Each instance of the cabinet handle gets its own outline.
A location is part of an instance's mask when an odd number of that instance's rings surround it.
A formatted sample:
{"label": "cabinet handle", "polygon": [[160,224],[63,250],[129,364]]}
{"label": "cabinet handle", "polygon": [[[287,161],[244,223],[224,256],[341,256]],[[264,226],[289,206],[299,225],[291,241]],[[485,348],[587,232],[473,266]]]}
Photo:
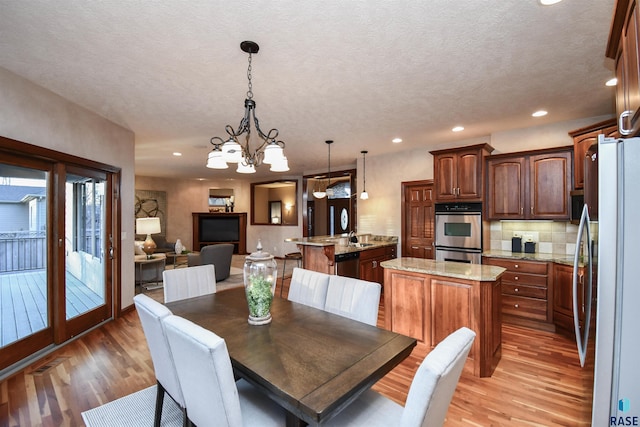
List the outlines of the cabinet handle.
{"label": "cabinet handle", "polygon": [[520,214],[523,215],[523,207],[521,207],[520,210]]}
{"label": "cabinet handle", "polygon": [[519,266],[520,265],[516,264],[515,263],[514,268],[519,268]]}
{"label": "cabinet handle", "polygon": [[519,305],[517,304],[514,305],[515,308],[519,308]]}
{"label": "cabinet handle", "polygon": [[515,292],[519,292],[519,288],[515,288]]}
{"label": "cabinet handle", "polygon": [[454,195],[456,195],[456,188],[454,187],[452,187],[452,195],[456,196]]}
{"label": "cabinet handle", "polygon": [[519,280],[519,278],[520,277],[516,276],[515,275],[514,280],[518,281],[516,280]]}
{"label": "cabinet handle", "polygon": [[410,248],[415,250],[420,248],[417,246],[413,246]]}
{"label": "cabinet handle", "polygon": [[533,216],[534,212],[534,208],[532,205],[530,208],[530,212]]}
{"label": "cabinet handle", "polygon": [[625,119],[629,117],[633,114],[633,110],[627,110],[623,112],[622,112],[619,117],[618,128],[620,134],[624,136],[631,134],[632,129],[626,129],[624,126]]}

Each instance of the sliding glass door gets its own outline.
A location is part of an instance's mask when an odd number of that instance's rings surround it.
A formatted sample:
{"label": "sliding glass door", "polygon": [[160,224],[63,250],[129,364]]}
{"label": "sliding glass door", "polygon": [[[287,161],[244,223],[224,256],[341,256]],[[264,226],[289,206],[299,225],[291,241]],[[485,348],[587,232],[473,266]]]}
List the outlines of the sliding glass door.
{"label": "sliding glass door", "polygon": [[65,333],[56,334],[56,341],[63,341],[81,332],[111,316],[111,287],[107,280],[107,270],[110,266],[109,232],[107,210],[109,202],[106,196],[110,192],[106,173],[73,167],[67,167],[65,173],[64,242],[61,246],[64,250],[64,288],[58,291],[64,291],[65,317],[58,320],[65,323],[64,328]]}
{"label": "sliding glass door", "polygon": [[48,345],[53,342],[51,301],[52,297],[48,250],[50,214],[48,194],[51,180],[51,166],[45,163],[15,158],[3,157],[0,167],[0,368],[12,363],[31,353]]}
{"label": "sliding glass door", "polygon": [[0,371],[46,347],[62,343],[111,317],[113,313],[113,271],[112,250],[115,204],[113,186],[117,176],[109,172],[60,162],[49,162],[30,157],[3,153],[0,163]]}

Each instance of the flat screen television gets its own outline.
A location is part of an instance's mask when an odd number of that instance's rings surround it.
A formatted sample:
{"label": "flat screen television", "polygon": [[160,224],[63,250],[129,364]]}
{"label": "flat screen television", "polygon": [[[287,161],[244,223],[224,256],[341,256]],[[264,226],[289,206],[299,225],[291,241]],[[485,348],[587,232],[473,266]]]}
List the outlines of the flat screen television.
{"label": "flat screen television", "polygon": [[199,240],[202,242],[229,242],[238,241],[240,238],[240,233],[239,229],[240,225],[240,221],[239,217],[201,217],[199,227]]}

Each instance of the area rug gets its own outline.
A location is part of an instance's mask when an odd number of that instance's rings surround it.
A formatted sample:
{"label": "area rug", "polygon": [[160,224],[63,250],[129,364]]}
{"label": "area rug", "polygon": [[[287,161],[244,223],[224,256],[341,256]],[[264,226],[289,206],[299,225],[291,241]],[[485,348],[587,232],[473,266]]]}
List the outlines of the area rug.
{"label": "area rug", "polygon": [[[82,417],[87,427],[102,427],[129,426],[133,427],[146,426],[152,426],[154,422],[155,403],[157,386],[155,385],[150,387],[123,397],[87,411],[81,413]],[[182,413],[179,407],[169,396],[165,395],[161,421],[161,426],[182,426]]]}

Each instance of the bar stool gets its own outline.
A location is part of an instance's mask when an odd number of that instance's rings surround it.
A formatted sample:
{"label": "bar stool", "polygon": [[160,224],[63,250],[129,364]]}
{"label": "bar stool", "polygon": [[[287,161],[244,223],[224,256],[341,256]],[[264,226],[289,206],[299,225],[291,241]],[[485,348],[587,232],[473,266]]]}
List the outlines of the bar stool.
{"label": "bar stool", "polygon": [[286,268],[286,264],[287,260],[296,260],[297,264],[297,267],[301,267],[302,260],[302,256],[301,252],[293,252],[291,253],[285,254],[283,264],[282,279],[282,283],[280,293],[280,297],[282,297],[282,293],[284,285],[284,279]]}

